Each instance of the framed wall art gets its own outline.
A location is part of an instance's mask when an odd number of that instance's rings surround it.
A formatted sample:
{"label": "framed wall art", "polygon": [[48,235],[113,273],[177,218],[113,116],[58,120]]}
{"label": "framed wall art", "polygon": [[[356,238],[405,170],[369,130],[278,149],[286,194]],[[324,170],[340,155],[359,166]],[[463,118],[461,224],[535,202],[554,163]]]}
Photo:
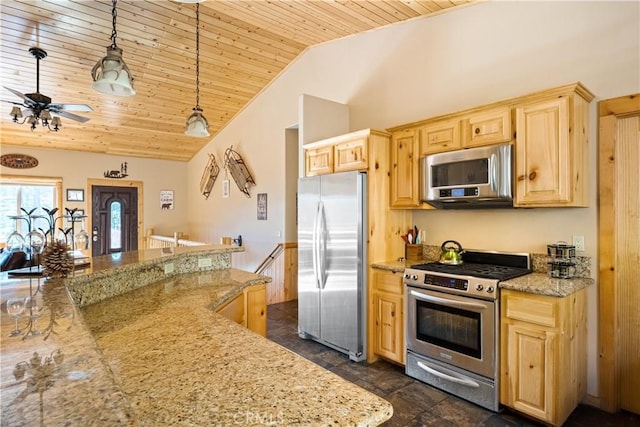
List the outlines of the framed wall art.
{"label": "framed wall art", "polygon": [[257,220],[267,220],[267,193],[258,193],[257,196]]}
{"label": "framed wall art", "polygon": [[170,210],[174,209],[174,194],[172,190],[161,190],[160,193],[160,206],[162,210]]}
{"label": "framed wall art", "polygon": [[84,200],[84,190],[82,189],[67,189],[66,192],[66,199],[67,201],[78,202],[83,202]]}

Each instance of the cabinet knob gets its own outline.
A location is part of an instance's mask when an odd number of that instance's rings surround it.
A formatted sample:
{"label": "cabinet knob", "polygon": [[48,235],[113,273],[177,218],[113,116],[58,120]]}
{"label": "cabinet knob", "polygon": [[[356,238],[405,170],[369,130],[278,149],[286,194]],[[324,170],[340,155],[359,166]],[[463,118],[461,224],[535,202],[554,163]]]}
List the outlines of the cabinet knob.
{"label": "cabinet knob", "polygon": [[474,129],[474,132],[476,135],[480,133],[480,129],[478,127]]}
{"label": "cabinet knob", "polygon": [[536,178],[537,175],[535,171],[531,171],[533,172],[530,172],[529,176],[529,180],[532,181]]}

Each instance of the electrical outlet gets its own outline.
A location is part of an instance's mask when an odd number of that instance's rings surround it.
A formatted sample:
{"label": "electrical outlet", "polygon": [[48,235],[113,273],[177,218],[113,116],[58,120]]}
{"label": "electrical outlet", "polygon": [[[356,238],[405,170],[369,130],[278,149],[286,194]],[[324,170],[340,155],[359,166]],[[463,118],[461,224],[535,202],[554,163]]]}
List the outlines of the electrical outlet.
{"label": "electrical outlet", "polygon": [[579,251],[584,252],[585,250],[585,243],[584,236],[578,235],[574,235],[573,238],[573,246],[575,246],[576,251]]}
{"label": "electrical outlet", "polygon": [[199,258],[198,261],[198,267],[202,268],[203,267],[211,267],[212,265],[212,259],[210,258]]}
{"label": "electrical outlet", "polygon": [[164,273],[166,274],[170,274],[174,272],[174,264],[172,263],[168,263],[164,265]]}

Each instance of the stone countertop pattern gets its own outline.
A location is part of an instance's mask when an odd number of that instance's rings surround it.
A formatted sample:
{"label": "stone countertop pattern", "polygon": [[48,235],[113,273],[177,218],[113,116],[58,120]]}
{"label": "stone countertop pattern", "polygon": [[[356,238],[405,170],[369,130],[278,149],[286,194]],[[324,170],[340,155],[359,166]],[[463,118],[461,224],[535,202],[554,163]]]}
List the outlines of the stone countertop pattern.
{"label": "stone countertop pattern", "polygon": [[585,288],[594,284],[594,280],[590,278],[578,278],[564,279],[554,278],[545,273],[534,273],[512,279],[500,282],[499,288],[506,289],[515,290],[528,293],[558,297],[563,297],[568,296]]}
{"label": "stone countertop pattern", "polygon": [[[499,287],[503,289],[517,290],[522,292],[559,297],[564,297],[570,295],[595,283],[594,279],[586,277],[577,277],[569,279],[552,278],[548,273],[535,271],[530,274],[516,278],[500,282]],[[395,260],[397,261],[377,262],[372,264],[370,267],[395,272],[403,272],[404,269],[421,262],[431,262],[429,261],[417,261]],[[545,268],[547,264],[543,264]]]}
{"label": "stone countertop pattern", "polygon": [[[153,283],[81,308],[74,304],[63,280],[43,280],[0,276],[2,308],[0,338],[1,426],[87,426],[238,425],[376,425],[391,417],[393,408],[388,402],[213,312],[247,285],[269,282],[267,277],[228,268],[172,275]],[[11,296],[27,296],[39,288],[46,306],[38,323],[43,335],[8,337],[14,325],[3,304]],[[35,351],[41,356],[44,367],[38,370],[28,365]],[[16,379],[14,375],[16,365],[25,366],[25,377]],[[92,268],[107,272],[108,260],[102,264],[92,263]],[[136,256],[145,262],[160,258],[164,255]],[[27,329],[28,316],[19,319],[21,329]],[[127,255],[126,265],[136,264],[135,257]],[[203,248],[184,251],[198,252]]]}

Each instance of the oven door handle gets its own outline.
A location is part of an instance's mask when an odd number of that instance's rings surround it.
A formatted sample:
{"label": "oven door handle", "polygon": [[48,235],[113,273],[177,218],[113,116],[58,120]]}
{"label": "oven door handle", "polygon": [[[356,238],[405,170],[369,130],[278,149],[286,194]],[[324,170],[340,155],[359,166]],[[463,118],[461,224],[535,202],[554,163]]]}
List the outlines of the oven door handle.
{"label": "oven door handle", "polygon": [[446,380],[469,387],[474,388],[479,388],[479,383],[467,378],[460,378],[445,374],[430,367],[426,365],[419,361],[418,360],[417,364],[420,368],[433,375]]}
{"label": "oven door handle", "polygon": [[486,305],[471,302],[455,301],[450,299],[442,298],[424,294],[411,289],[410,294],[416,298],[421,300],[438,303],[445,306],[449,306],[459,308],[467,308],[482,309],[486,309]]}

